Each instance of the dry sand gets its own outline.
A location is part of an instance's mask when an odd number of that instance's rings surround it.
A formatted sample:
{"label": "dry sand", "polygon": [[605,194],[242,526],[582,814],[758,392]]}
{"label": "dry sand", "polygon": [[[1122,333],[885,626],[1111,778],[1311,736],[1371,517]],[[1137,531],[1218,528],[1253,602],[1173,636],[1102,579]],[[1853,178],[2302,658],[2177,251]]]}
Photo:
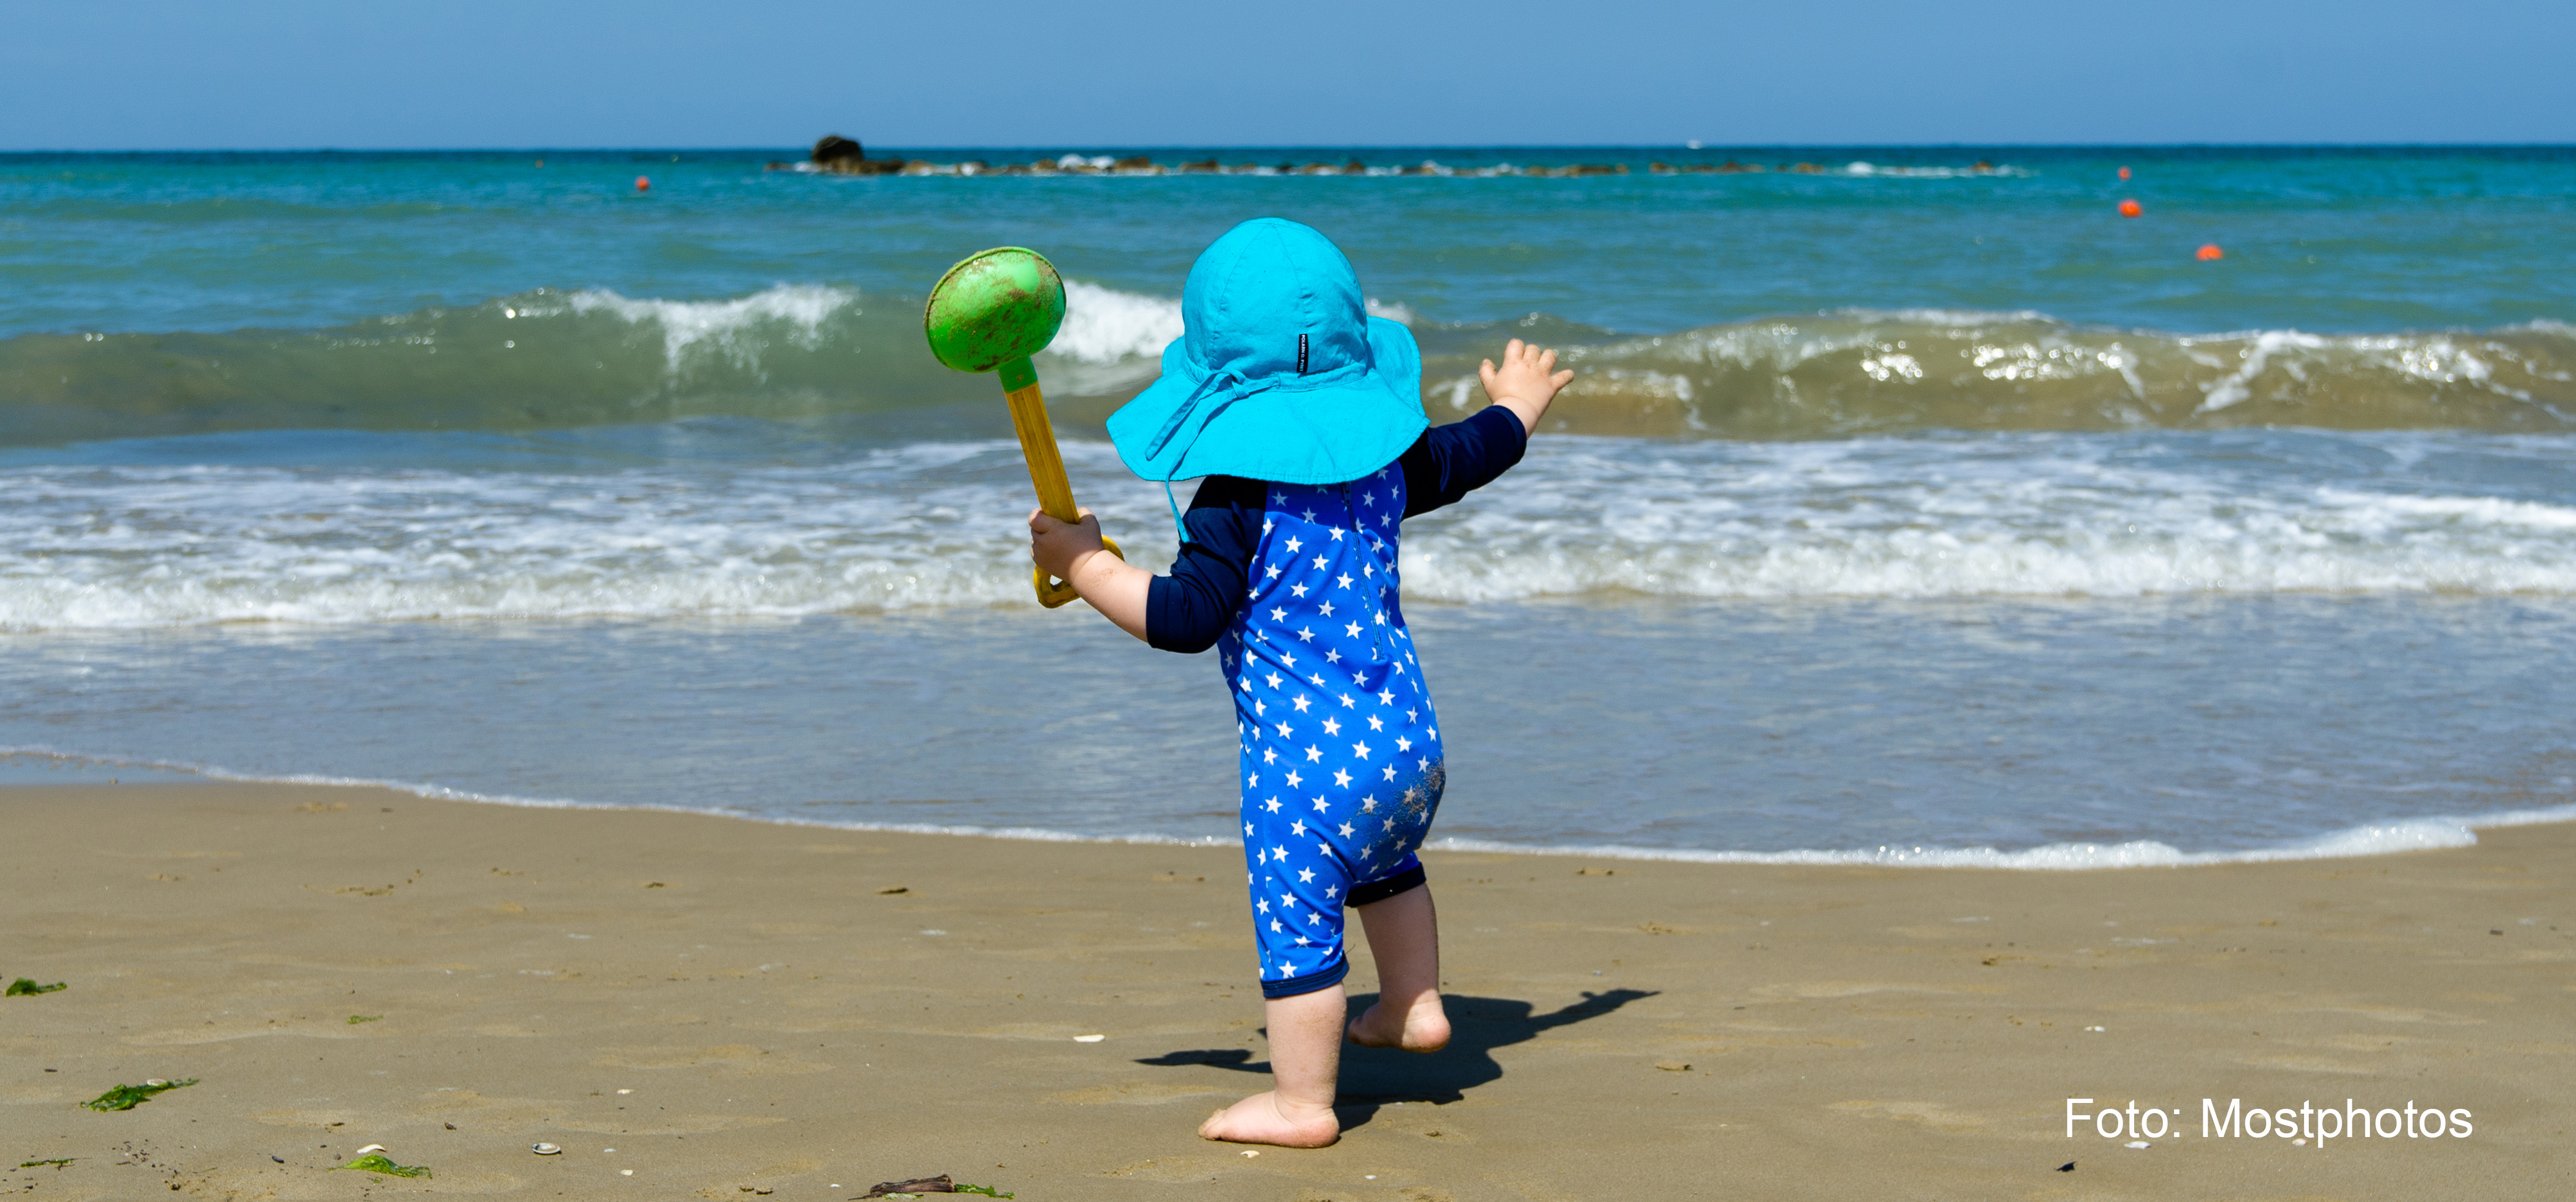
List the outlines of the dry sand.
{"label": "dry sand", "polygon": [[[1459,1041],[1437,1057],[1358,1053],[1345,1062],[1345,1139],[1325,1151],[1245,1150],[1193,1138],[1204,1113],[1267,1082],[1235,850],[1023,842],[801,828],[672,813],[514,809],[360,789],[208,785],[0,790],[6,837],[0,974],[69,982],[64,992],[0,1000],[0,1156],[73,1163],[6,1172],[6,1190],[37,1198],[359,1198],[425,1193],[584,1198],[851,1198],[881,1180],[947,1173],[1032,1199],[2545,1198],[2568,1193],[2576,1059],[2576,911],[2568,904],[2576,828],[2490,830],[2479,847],[2355,860],[2078,873],[1724,866],[1448,853],[1431,857]],[[2201,1098],[2294,1109],[2306,1101],[2471,1110],[2467,1139],[2200,1139]],[[2067,1097],[2185,1110],[2181,1131],[2139,1151],[2064,1123]],[[328,1170],[371,1142],[436,1175],[419,1181]],[[75,1106],[117,1084],[200,1079],[121,1114]]]}

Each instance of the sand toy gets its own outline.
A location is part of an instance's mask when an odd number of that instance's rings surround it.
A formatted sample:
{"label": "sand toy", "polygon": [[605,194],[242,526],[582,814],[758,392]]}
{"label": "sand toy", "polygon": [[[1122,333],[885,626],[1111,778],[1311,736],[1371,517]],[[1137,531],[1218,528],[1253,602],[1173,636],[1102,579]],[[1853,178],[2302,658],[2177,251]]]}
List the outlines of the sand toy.
{"label": "sand toy", "polygon": [[[1042,510],[1062,522],[1077,522],[1078,511],[1049,419],[1031,356],[1049,345],[1064,318],[1065,302],[1061,277],[1045,257],[1024,248],[1004,247],[982,251],[952,266],[933,289],[925,309],[925,333],[934,355],[947,367],[967,372],[997,372]],[[1055,609],[1079,595],[1069,583],[1051,580],[1042,569],[1032,568],[1033,583],[1041,605]],[[1105,548],[1124,559],[1118,545],[1104,537]]]}

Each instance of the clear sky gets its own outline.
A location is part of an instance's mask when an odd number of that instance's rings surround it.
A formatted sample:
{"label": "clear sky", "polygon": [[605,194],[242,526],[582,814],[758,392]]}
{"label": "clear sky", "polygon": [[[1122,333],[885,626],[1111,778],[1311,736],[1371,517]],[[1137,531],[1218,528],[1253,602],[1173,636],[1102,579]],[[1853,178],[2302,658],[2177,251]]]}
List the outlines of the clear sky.
{"label": "clear sky", "polygon": [[417,0],[399,5],[298,0],[0,0],[0,149],[567,147],[796,147],[835,130],[877,146],[1037,146],[1789,143],[2576,142],[2576,5],[2564,0],[2363,0],[2044,4],[2011,0],[1729,4],[1642,0],[1422,4],[1390,0],[1241,4],[1192,0],[985,1],[898,4],[764,0],[685,4],[659,0]]}

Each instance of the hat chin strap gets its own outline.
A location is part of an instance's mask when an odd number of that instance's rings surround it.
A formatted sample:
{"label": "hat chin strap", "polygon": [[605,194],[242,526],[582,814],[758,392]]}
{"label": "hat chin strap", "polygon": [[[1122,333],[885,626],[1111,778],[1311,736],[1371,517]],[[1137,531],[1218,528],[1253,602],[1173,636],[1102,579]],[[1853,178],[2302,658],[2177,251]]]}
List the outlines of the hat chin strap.
{"label": "hat chin strap", "polygon": [[[1243,390],[1223,399],[1207,416],[1209,422],[1234,402],[1267,390],[1272,386],[1267,380],[1255,385],[1237,368],[1229,367],[1210,374],[1197,385],[1185,401],[1177,407],[1148,444],[1146,457],[1158,460],[1171,440],[1177,436],[1183,424],[1196,412],[1201,401],[1213,392],[1231,387]],[[1194,445],[1208,423],[1204,420],[1174,462],[1174,469]],[[1166,483],[1173,477],[1167,474]]]}

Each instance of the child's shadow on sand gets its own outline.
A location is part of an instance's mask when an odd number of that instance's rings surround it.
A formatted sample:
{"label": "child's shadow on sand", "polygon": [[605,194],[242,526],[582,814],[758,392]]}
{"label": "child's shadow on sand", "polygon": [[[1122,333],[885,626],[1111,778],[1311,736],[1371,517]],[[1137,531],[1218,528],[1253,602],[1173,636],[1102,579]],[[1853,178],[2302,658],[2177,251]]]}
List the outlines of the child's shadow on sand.
{"label": "child's shadow on sand", "polygon": [[[1407,1101],[1442,1103],[1461,1101],[1464,1091],[1499,1079],[1505,1071],[1492,1057],[1493,1049],[1525,1042],[1550,1029],[1603,1016],[1627,1004],[1654,995],[1654,991],[1619,989],[1597,994],[1586,992],[1582,1000],[1545,1015],[1533,1015],[1531,1002],[1453,994],[1443,999],[1452,1024],[1452,1043],[1430,1056],[1344,1044],[1337,1107],[1346,1128],[1364,1123],[1381,1103]],[[1245,1049],[1180,1050],[1135,1062],[1155,1066],[1199,1065],[1267,1075],[1272,1067]],[[1376,995],[1353,995],[1349,1008],[1354,1016],[1376,1002]]]}

